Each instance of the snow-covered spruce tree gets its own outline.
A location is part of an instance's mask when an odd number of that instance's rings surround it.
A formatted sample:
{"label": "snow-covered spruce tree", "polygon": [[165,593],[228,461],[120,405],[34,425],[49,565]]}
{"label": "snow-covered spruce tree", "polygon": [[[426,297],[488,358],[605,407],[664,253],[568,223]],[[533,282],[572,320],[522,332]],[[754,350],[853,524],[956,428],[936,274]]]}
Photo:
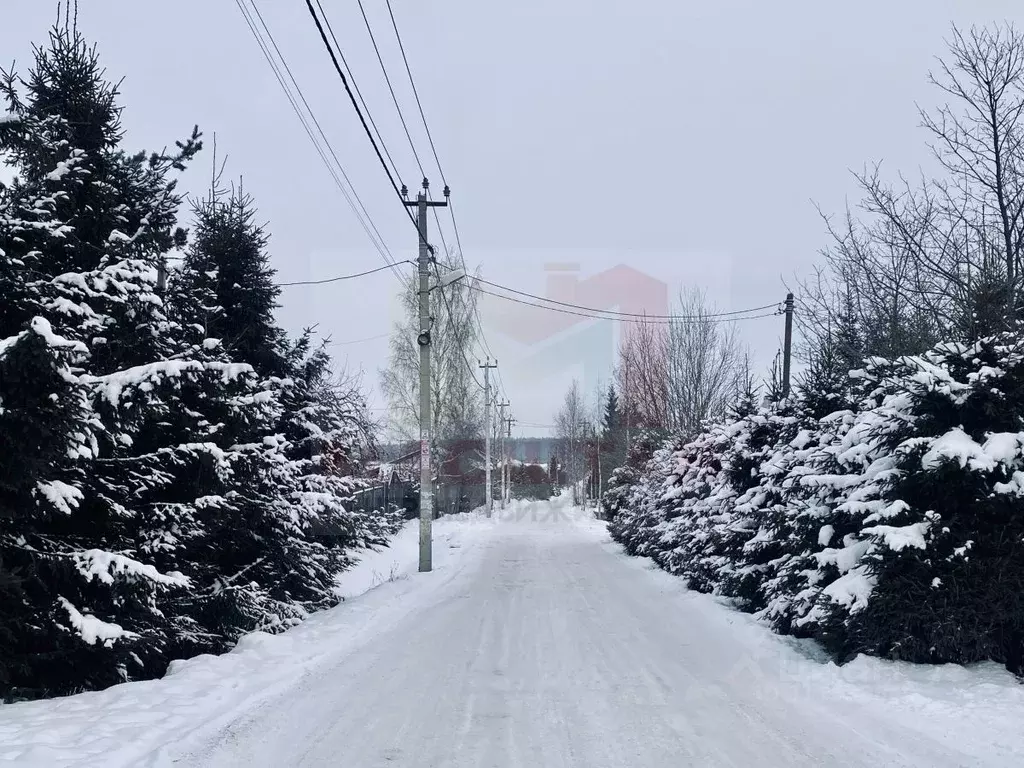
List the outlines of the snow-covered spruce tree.
{"label": "snow-covered spruce tree", "polygon": [[774,402],[770,402],[739,419],[734,429],[735,438],[725,451],[723,480],[736,495],[732,503],[735,519],[715,533],[720,546],[729,561],[720,575],[721,581],[718,591],[739,601],[739,607],[749,611],[761,610],[766,603],[765,585],[787,559],[792,532],[784,491],[774,483],[779,450],[796,438],[801,426],[800,406],[795,396]]}
{"label": "snow-covered spruce tree", "polygon": [[613,495],[618,510],[609,527],[612,536],[623,545],[628,553],[637,556],[650,556],[661,564],[659,557],[662,551],[656,544],[657,531],[664,521],[664,514],[659,505],[665,486],[675,464],[675,446],[668,442],[656,443],[653,434],[641,435],[631,448],[632,460],[637,461],[652,447],[650,457],[637,471],[635,480],[617,486],[609,491]]}
{"label": "snow-covered spruce tree", "polygon": [[[40,534],[50,534],[51,520],[74,513],[82,499],[82,459],[94,452],[92,415],[84,392],[68,366],[85,353],[82,345],[56,337],[45,319],[37,316],[22,333],[0,340],[0,697],[18,696],[57,686],[72,664],[89,664],[97,645],[78,642],[71,632],[58,632],[56,625],[88,622],[78,611],[60,614],[61,600],[76,599],[89,588],[78,576],[76,555],[85,558],[88,552],[43,546]],[[135,597],[129,585],[119,584],[118,597],[128,603]],[[69,585],[65,595],[56,595],[52,587],[55,582]],[[98,624],[96,641],[104,641],[106,629]],[[116,636],[114,627],[109,628],[111,638]]]}
{"label": "snow-covered spruce tree", "polygon": [[260,376],[284,378],[289,375],[287,336],[277,324],[274,316],[281,290],[274,281],[275,272],[270,266],[267,234],[257,222],[254,200],[239,187],[226,193],[215,188],[206,197],[193,205],[193,220],[187,257],[188,268],[177,275],[177,290],[183,294],[192,293],[204,304],[197,305],[197,319],[202,321],[207,336],[219,339],[232,358],[250,364]]}
{"label": "snow-covered spruce tree", "polygon": [[691,588],[705,592],[715,591],[720,585],[725,571],[738,554],[737,547],[742,546],[742,539],[733,535],[734,527],[743,523],[734,510],[736,493],[727,480],[730,459],[736,456],[730,451],[734,441],[742,435],[744,424],[742,418],[715,426],[682,447],[676,454],[676,467],[665,485],[665,491],[659,505],[666,522],[657,545],[666,551],[663,557],[666,569],[685,578]]}
{"label": "snow-covered spruce tree", "polygon": [[764,576],[762,587],[764,600],[756,609],[781,633],[805,633],[794,621],[806,615],[815,593],[813,587],[819,577],[817,556],[833,536],[840,538],[851,530],[834,511],[842,497],[843,479],[817,481],[826,477],[842,478],[842,470],[833,454],[824,449],[841,442],[852,423],[857,402],[851,389],[846,350],[850,349],[840,336],[825,334],[810,359],[808,367],[798,380],[793,405],[794,429],[786,430],[761,465],[760,506],[779,522],[775,538],[784,538],[783,553]]}
{"label": "snow-covered spruce tree", "polygon": [[313,336],[308,329],[290,349],[288,359],[291,376],[282,393],[284,450],[296,483],[290,498],[305,520],[304,534],[321,550],[330,580],[322,586],[327,598],[335,575],[350,564],[352,550],[383,545],[402,523],[395,509],[383,509],[366,512],[355,504],[353,495],[369,486],[361,471],[365,447],[370,439],[371,427],[366,416],[366,405],[356,379],[335,378],[330,366],[331,361],[324,343],[312,350]]}
{"label": "snow-covered spruce tree", "polygon": [[1024,657],[1024,601],[1019,587],[1024,570],[1024,517],[1021,513],[1024,430],[1024,356],[1019,333],[1008,333],[967,345],[941,345],[925,355],[872,365],[863,375],[879,390],[888,391],[876,409],[862,414],[854,425],[871,424],[865,440],[854,448],[876,459],[866,462],[859,482],[838,509],[852,518],[858,529],[836,551],[835,560],[843,560],[843,574],[828,586],[807,617],[817,633],[841,660],[859,652],[918,661],[961,662],[994,658],[1020,674]]}
{"label": "snow-covered spruce tree", "polygon": [[738,557],[726,570],[720,592],[736,599],[744,610],[760,612],[774,602],[783,586],[790,582],[791,560],[806,549],[808,535],[816,543],[820,525],[807,527],[807,508],[790,503],[794,495],[790,469],[801,465],[821,437],[821,419],[851,405],[847,356],[836,337],[825,333],[811,355],[807,370],[801,375],[792,396],[768,402],[745,417],[742,433],[728,450],[735,455],[727,461],[727,480],[738,495],[734,505],[739,520],[730,528],[731,538],[743,540]]}
{"label": "snow-covered spruce tree", "polygon": [[329,357],[323,345],[314,350],[310,331],[291,345],[273,317],[280,289],[274,283],[264,230],[255,223],[252,199],[238,191],[225,195],[215,191],[194,207],[195,228],[181,268],[170,280],[171,303],[183,326],[200,328],[208,346],[220,348],[260,376],[259,400],[273,411],[272,418],[250,423],[225,456],[232,478],[202,514],[208,533],[191,557],[197,572],[184,569],[199,586],[198,622],[228,643],[250,629],[274,630],[291,625],[309,611],[335,604],[334,578],[350,561],[351,549],[382,544],[393,531],[397,520],[386,511],[368,515],[353,508],[352,497],[366,483],[356,478],[365,407],[357,389],[332,387]]}
{"label": "snow-covered spruce tree", "polygon": [[[99,424],[90,410],[103,396],[130,394],[137,422],[144,419],[156,379],[178,375],[180,363],[158,370],[144,367],[176,351],[163,334],[164,318],[155,288],[156,266],[162,253],[183,238],[174,225],[178,200],[168,173],[183,166],[199,147],[196,133],[171,155],[128,155],[119,148],[121,133],[115,88],[105,82],[96,54],[75,29],[53,29],[48,46],[35,50],[35,64],[24,83],[9,72],[3,76],[3,93],[13,117],[0,132],[0,153],[16,169],[17,179],[2,197],[0,240],[5,284],[20,283],[19,301],[4,304],[0,337],[23,339],[8,348],[9,365],[21,368],[26,358],[17,351],[40,337],[67,353],[46,363],[38,354],[25,370],[40,376],[39,391],[77,403],[90,428],[53,436],[54,445],[80,444],[91,434],[89,450],[70,451],[67,485],[54,487],[46,476],[35,478],[37,494],[62,487],[64,504],[48,496],[49,508],[7,521],[4,532],[5,547],[19,547],[33,626],[14,626],[13,642],[34,651],[20,660],[6,687],[12,695],[38,695],[106,685],[133,676],[157,673],[162,667],[172,620],[155,608],[158,595],[188,588],[182,575],[157,570],[144,553],[140,534],[145,513],[138,482],[150,477],[146,469],[117,455],[132,449],[132,437],[115,419]],[[31,401],[20,418],[9,408],[7,418],[33,422]],[[64,383],[56,391],[53,371]]]}
{"label": "snow-covered spruce tree", "polygon": [[[620,513],[630,510],[631,496],[635,487],[645,475],[646,468],[659,446],[661,441],[656,438],[652,432],[645,430],[627,447],[624,463],[612,471],[602,501],[605,516],[612,522],[610,527],[613,532],[617,530],[618,525],[615,521]],[[625,536],[625,530],[612,534],[617,536]],[[625,538],[618,539],[626,543]]]}

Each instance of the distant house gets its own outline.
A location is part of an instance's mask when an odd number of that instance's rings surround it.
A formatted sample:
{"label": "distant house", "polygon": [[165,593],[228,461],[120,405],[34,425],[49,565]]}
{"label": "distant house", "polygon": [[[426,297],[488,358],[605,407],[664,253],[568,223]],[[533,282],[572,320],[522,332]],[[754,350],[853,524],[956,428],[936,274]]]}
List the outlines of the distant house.
{"label": "distant house", "polygon": [[397,482],[413,483],[419,481],[419,449],[399,456],[391,460],[379,463],[376,468],[375,476],[380,482],[391,484]]}
{"label": "distant house", "polygon": [[510,456],[524,464],[535,464],[540,466],[547,467],[551,457],[556,451],[557,439],[550,437],[526,437],[522,438],[512,438],[509,447]]}

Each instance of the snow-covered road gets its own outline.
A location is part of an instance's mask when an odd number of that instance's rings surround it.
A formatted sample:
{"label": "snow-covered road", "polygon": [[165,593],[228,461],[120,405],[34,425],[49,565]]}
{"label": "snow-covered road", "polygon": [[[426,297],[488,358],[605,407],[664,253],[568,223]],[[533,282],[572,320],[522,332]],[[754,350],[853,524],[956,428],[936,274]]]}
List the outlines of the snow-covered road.
{"label": "snow-covered road", "polygon": [[[1020,735],[1008,732],[1004,741],[975,729],[970,708],[971,687],[966,685],[959,718],[942,701],[921,694],[932,689],[908,679],[913,701],[875,697],[886,680],[866,680],[860,686],[844,681],[833,666],[812,661],[742,617],[619,554],[597,522],[566,519],[564,507],[531,505],[472,540],[480,549],[425,599],[414,590],[395,599],[421,600],[370,641],[328,665],[309,670],[286,694],[269,699],[177,758],[175,764],[218,768],[272,766],[548,768],[628,768],[696,766],[929,766],[1020,765]],[[1008,697],[1013,691],[999,683],[989,694]],[[866,670],[887,669],[877,661]]]}
{"label": "snow-covered road", "polygon": [[601,525],[561,500],[520,504],[489,521],[476,514],[439,520],[435,526],[435,572],[415,574],[417,526],[408,525],[385,551],[369,552],[338,583],[345,602],[280,635],[247,635],[231,653],[175,662],[167,677],[59,699],[0,705],[0,763],[26,768],[126,768],[308,766],[351,768],[562,768],[869,766],[1007,766],[1024,766],[1024,686],[996,665],[926,667],[862,658],[840,668],[816,658],[814,649],[774,635],[747,616],[684,588],[680,580],[656,569],[649,561],[626,557]]}

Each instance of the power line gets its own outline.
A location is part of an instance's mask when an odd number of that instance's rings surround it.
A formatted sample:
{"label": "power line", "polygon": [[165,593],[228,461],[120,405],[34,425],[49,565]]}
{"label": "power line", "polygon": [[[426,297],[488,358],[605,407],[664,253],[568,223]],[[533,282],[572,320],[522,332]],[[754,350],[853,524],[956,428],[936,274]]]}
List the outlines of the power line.
{"label": "power line", "polygon": [[[711,320],[733,321],[759,319],[781,314],[781,310],[754,315],[749,314],[779,307],[778,302],[756,307],[719,313],[711,313],[699,315],[682,315],[676,314],[662,315],[635,313],[627,313],[584,306],[538,296],[476,277],[471,278],[467,277],[467,287],[472,290],[509,301],[546,310],[584,317],[654,324],[666,324],[674,322],[689,323]],[[483,283],[501,290],[557,305],[553,306],[526,301],[479,287],[476,283]],[[345,279],[352,276],[344,276],[337,278],[331,278],[315,282],[326,283]],[[434,267],[440,280],[439,267],[435,262]]]}
{"label": "power line", "polygon": [[[554,306],[533,303],[502,294],[486,290],[477,286],[470,284],[470,289],[508,301],[544,310],[593,319],[610,320],[629,323],[660,325],[669,325],[673,323],[692,324],[705,320],[719,319],[715,316],[709,315],[701,317],[668,317],[664,319],[645,318],[641,316],[637,317],[619,317],[579,312]],[[758,315],[729,318],[729,321],[750,320],[760,319],[781,315],[779,311]]]}
{"label": "power line", "polygon": [[584,306],[540,296],[515,289],[477,277],[476,281],[505,291],[537,300],[584,311],[600,313],[629,318],[676,320],[696,320],[722,318],[767,310],[779,306],[778,302],[762,306],[742,310],[694,315],[682,315],[674,314],[664,315],[641,313],[621,312],[621,311]]}
{"label": "power line", "polygon": [[[344,169],[302,92],[254,0],[250,0],[271,44],[281,59],[281,65],[276,61],[267,42],[257,27],[255,19],[243,0],[236,0],[236,4],[288,101],[323,163],[376,250],[387,264],[394,264],[394,259]],[[282,72],[283,65],[309,115],[313,120],[337,167],[336,171],[309,124]],[[346,188],[345,182],[352,191]]]}
{"label": "power line", "polygon": [[390,337],[391,333],[385,333],[374,336],[364,338],[345,341],[331,341],[327,342],[327,346],[343,346],[377,340],[384,338]]}
{"label": "power line", "polygon": [[328,52],[336,71],[340,78],[365,132],[396,194],[404,204],[404,199],[392,173],[387,164],[379,146],[372,133],[354,94],[348,79],[343,71],[322,23],[313,6],[312,0],[306,0],[306,4],[321,37],[323,43]]}
{"label": "power line", "polygon": [[[342,175],[352,192],[362,211],[388,256],[384,261],[394,260],[384,241],[361,199],[355,189],[344,168],[302,91],[274,37],[254,0],[249,0],[253,9],[256,13],[265,32],[279,58],[301,101],[313,122],[324,144],[327,148]],[[280,76],[280,71],[275,64],[267,48],[268,59],[279,77],[279,81],[292,102],[295,109],[308,133],[312,133],[298,106],[290,92],[287,85]],[[251,15],[247,14],[243,0],[240,6],[247,19],[251,21]],[[322,151],[311,134],[311,139],[323,157]],[[259,33],[252,25],[251,28],[259,39]],[[326,158],[322,159],[327,162]]]}
{"label": "power line", "polygon": [[447,182],[444,176],[432,137],[429,130],[420,98],[418,93],[405,50],[397,25],[390,0],[387,0],[387,5],[392,24],[414,95],[429,143],[443,183],[447,186]]}
{"label": "power line", "polygon": [[380,148],[372,133],[362,112],[347,78],[339,63],[338,57],[333,48],[322,23],[313,6],[312,0],[306,0],[307,7],[320,35],[322,41],[331,59],[335,69],[358,116],[361,124],[386,174],[408,217],[422,240],[427,240],[414,217],[405,205],[406,200],[385,160]]}
{"label": "power line", "polygon": [[337,49],[342,63],[348,73],[354,89],[390,163],[396,178],[401,182],[401,175],[372,116],[355,78],[353,72],[346,59],[343,51],[334,32],[330,21],[319,0],[317,0],[317,6],[323,18],[334,45]]}
{"label": "power line", "polygon": [[393,263],[369,270],[363,272],[318,280],[300,281],[278,283],[279,287],[327,284],[361,277],[376,273],[396,266],[399,264],[415,264],[410,260],[400,260]]}
{"label": "power line", "polygon": [[407,124],[385,65],[378,45],[363,4],[362,0],[357,0],[360,11],[389,91],[417,165],[422,176],[427,177]]}
{"label": "power line", "polygon": [[[450,200],[448,208],[452,220],[454,233],[455,233],[456,241],[457,246],[461,256],[462,250],[462,246],[459,231],[455,217],[454,208]],[[443,172],[442,175],[442,182],[443,180]],[[465,265],[463,261],[463,268]]]}
{"label": "power line", "polygon": [[[389,92],[420,174],[426,180],[427,175],[418,152],[386,66],[367,14],[362,0],[357,0],[364,23]],[[445,254],[449,251],[439,216],[435,207],[432,211]],[[444,182],[443,173],[438,164],[438,169]],[[415,84],[413,88],[415,94]]]}

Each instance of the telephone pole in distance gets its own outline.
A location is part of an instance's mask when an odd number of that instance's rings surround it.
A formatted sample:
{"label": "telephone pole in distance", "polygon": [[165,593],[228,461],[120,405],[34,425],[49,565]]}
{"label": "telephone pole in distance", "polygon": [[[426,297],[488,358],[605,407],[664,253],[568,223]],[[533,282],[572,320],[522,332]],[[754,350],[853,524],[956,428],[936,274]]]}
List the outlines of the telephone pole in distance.
{"label": "telephone pole in distance", "polygon": [[788,398],[790,394],[791,378],[792,340],[794,308],[794,294],[791,292],[787,294],[785,305],[785,327],[784,348],[783,371],[783,397]]}
{"label": "telephone pole in distance", "polygon": [[[511,456],[506,456],[506,468],[505,470],[506,476],[503,493],[506,501],[511,501]],[[508,439],[507,448],[507,452],[510,453],[512,449],[511,438],[511,430],[513,424],[516,420],[510,415],[507,420],[507,435]]]}
{"label": "telephone pole in distance", "polygon": [[502,485],[501,490],[501,508],[504,509],[505,503],[505,470],[506,460],[505,425],[506,419],[504,414],[506,409],[510,404],[508,400],[497,403],[500,411],[498,426],[498,432],[501,443],[501,481]]}
{"label": "telephone pole in distance", "polygon": [[493,503],[492,494],[492,470],[491,447],[491,435],[493,427],[493,405],[490,390],[490,382],[489,371],[497,367],[497,359],[492,364],[489,358],[478,366],[484,370],[484,381],[486,416],[485,439],[485,492],[486,516],[491,517]]}

